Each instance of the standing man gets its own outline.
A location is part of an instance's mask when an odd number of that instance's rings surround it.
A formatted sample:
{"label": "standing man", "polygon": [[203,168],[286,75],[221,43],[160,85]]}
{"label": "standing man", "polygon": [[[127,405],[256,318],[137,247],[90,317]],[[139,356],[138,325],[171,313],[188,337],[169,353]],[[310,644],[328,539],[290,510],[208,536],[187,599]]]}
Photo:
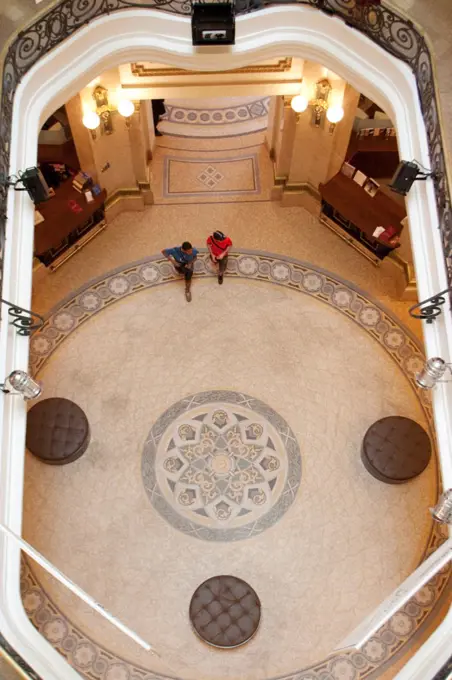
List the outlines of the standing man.
{"label": "standing man", "polygon": [[216,231],[208,237],[207,244],[211,259],[215,266],[218,273],[218,283],[221,285],[223,281],[224,272],[226,271],[229,251],[232,245],[232,240],[221,231]]}
{"label": "standing man", "polygon": [[184,275],[185,281],[185,296],[188,303],[192,300],[191,289],[191,283],[193,272],[194,263],[198,254],[198,250],[192,247],[191,243],[185,240],[180,247],[178,246],[162,250],[162,254],[172,263],[179,274]]}

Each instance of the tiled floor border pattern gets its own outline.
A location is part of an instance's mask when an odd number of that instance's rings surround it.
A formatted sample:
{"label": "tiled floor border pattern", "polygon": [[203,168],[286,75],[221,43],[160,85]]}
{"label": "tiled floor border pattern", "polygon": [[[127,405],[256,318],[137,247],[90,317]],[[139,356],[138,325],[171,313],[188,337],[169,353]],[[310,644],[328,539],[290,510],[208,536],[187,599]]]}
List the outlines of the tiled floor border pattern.
{"label": "tiled floor border pattern", "polygon": [[[414,374],[423,363],[424,357],[415,337],[386,310],[357,287],[325,271],[306,263],[279,256],[252,251],[230,254],[227,275],[235,278],[277,284],[305,294],[325,303],[357,324],[387,352],[403,372],[418,396],[428,421],[432,426],[432,413],[429,398],[415,387]],[[65,300],[49,314],[44,325],[31,339],[31,369],[35,376],[57,348],[71,333],[104,309],[131,294],[174,281],[177,277],[172,266],[159,256],[121,267],[87,284]],[[378,675],[396,653],[400,652],[426,620],[445,590],[451,572],[450,565],[437,574],[370,639],[359,652],[346,651],[329,656],[327,660],[284,676],[280,680],[360,680]],[[48,596],[31,570],[28,562],[24,562],[21,582],[24,605],[30,619],[43,636],[73,665],[82,676],[91,680],[166,680],[172,676],[157,674],[132,664],[100,646],[69,621]],[[436,524],[430,537],[424,557],[431,554],[447,537]],[[196,261],[196,278],[214,276],[205,252]],[[196,304],[196,279],[193,304]],[[184,303],[181,286],[181,305]]]}
{"label": "tiled floor border pattern", "polygon": [[[409,19],[398,14],[393,9],[383,6],[359,5],[356,0],[299,0],[299,3],[340,18],[375,42],[382,48],[409,65],[416,77],[422,113],[426,128],[432,169],[438,178],[434,180],[437,207],[449,280],[452,285],[452,209],[450,192],[430,50],[424,37]],[[113,12],[128,9],[127,0],[95,0],[83,3],[78,0],[61,0],[18,33],[12,41],[4,58],[2,84],[0,126],[0,176],[8,176],[10,151],[13,103],[16,90],[20,81],[30,68],[56,46],[94,19]],[[186,15],[191,14],[191,3],[186,0],[149,0],[148,7],[153,4],[155,9]],[[0,185],[0,256],[3,257],[8,188]],[[236,9],[238,14],[272,5],[271,0],[263,0],[261,4],[248,0],[237,0]]]}
{"label": "tiled floor border pattern", "polygon": [[[210,196],[254,195],[261,193],[261,184],[260,179],[258,155],[255,153],[247,156],[240,156],[228,158],[195,158],[171,156],[167,155],[164,159],[163,172],[163,194],[164,198],[183,197]],[[221,171],[221,164],[228,164],[250,161],[253,180],[253,189],[249,190],[232,189],[220,190],[215,190],[216,183],[214,187],[210,190],[195,192],[186,191],[182,192],[171,191],[171,163],[199,163],[199,172],[201,173],[204,167],[207,169],[212,168]]]}
{"label": "tiled floor border pattern", "polygon": [[160,119],[170,122],[195,126],[210,125],[218,126],[235,124],[266,117],[268,113],[270,101],[270,97],[266,97],[250,102],[241,104],[237,106],[233,106],[211,109],[206,108],[200,109],[193,107],[190,108],[165,104],[166,112]]}

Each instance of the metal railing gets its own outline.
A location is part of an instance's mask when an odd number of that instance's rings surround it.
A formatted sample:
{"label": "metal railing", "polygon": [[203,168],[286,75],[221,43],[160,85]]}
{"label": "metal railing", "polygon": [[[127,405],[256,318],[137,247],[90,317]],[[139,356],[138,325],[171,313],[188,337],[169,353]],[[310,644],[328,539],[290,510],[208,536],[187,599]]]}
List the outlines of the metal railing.
{"label": "metal railing", "polygon": [[0,678],[3,680],[42,680],[40,676],[34,671],[31,668],[13,649],[0,633]]}

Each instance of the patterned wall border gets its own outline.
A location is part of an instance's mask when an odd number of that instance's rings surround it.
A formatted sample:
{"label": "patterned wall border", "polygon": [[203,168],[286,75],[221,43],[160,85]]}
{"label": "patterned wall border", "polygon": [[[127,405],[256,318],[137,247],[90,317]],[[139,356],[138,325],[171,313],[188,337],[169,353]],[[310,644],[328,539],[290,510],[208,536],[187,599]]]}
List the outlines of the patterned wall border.
{"label": "patterned wall border", "polygon": [[[281,285],[310,296],[327,304],[357,324],[384,349],[404,373],[418,397],[433,432],[432,410],[428,395],[415,387],[414,375],[425,360],[418,341],[390,312],[354,285],[312,265],[285,257],[251,251],[230,254],[227,274],[232,277]],[[173,267],[159,255],[117,269],[90,282],[67,298],[47,316],[44,326],[31,338],[31,367],[33,374],[37,374],[61,343],[74,331],[104,309],[131,294],[175,281],[176,277]],[[446,588],[452,567],[448,565],[434,577],[371,638],[360,651],[346,651],[334,654],[317,664],[282,677],[278,680],[361,680],[378,675],[396,654],[406,652],[404,648],[432,612]],[[32,572],[28,563],[24,562],[21,584],[24,605],[30,619],[39,631],[77,670],[82,676],[91,680],[168,680],[170,676],[156,674],[130,663],[98,645],[69,621],[48,596]],[[423,558],[433,552],[446,538],[446,532],[435,523]],[[213,276],[207,255],[203,253],[196,262],[196,278]]]}
{"label": "patterned wall border", "polygon": [[[346,23],[367,36],[385,50],[409,65],[416,77],[422,113],[427,133],[431,168],[439,176],[434,181],[437,208],[449,281],[452,286],[452,206],[439,115],[439,107],[435,89],[431,54],[424,37],[409,19],[382,5],[375,6],[361,0],[298,0],[298,3],[343,19]],[[0,177],[9,175],[9,164],[13,102],[18,83],[27,71],[42,57],[89,22],[112,12],[127,9],[129,5],[127,0],[62,0],[20,32],[11,43],[4,59],[2,82],[0,127]],[[190,0],[148,0],[147,7],[189,16],[191,10]],[[8,188],[0,186],[0,256],[3,260],[4,239]],[[272,5],[272,0],[236,0],[237,15]]]}
{"label": "patterned wall border", "polygon": [[193,125],[213,125],[215,126],[237,124],[252,120],[257,120],[266,118],[268,114],[270,102],[270,97],[264,97],[250,102],[244,103],[237,106],[211,109],[200,109],[193,107],[188,108],[165,103],[166,112],[160,119],[173,123]]}
{"label": "patterned wall border", "polygon": [[[220,159],[190,158],[165,155],[163,166],[163,195],[165,198],[186,197],[206,196],[255,195],[261,193],[261,188],[258,153],[254,153],[247,156],[242,156]],[[204,191],[194,192],[187,191],[181,192],[175,192],[171,191],[171,162],[186,163],[191,165],[194,163],[200,163],[200,175],[207,174],[211,168],[213,172],[212,186],[207,185],[204,181],[200,180],[202,184],[208,188]],[[215,188],[220,181],[215,179],[215,174],[218,169],[214,166],[224,163],[234,163],[244,161],[251,161],[251,169],[253,180],[253,189],[237,189],[215,190]]]}

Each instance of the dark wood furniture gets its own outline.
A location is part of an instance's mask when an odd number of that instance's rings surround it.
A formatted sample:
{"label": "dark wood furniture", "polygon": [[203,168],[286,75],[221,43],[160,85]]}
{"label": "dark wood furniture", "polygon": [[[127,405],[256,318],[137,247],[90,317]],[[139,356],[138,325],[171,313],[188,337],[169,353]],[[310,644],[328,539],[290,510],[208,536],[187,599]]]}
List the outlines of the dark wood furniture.
{"label": "dark wood furniture", "polygon": [[339,172],[328,183],[318,185],[322,201],[321,218],[328,226],[341,235],[351,244],[358,243],[361,250],[365,249],[374,256],[369,258],[375,261],[381,260],[395,248],[383,240],[372,236],[378,225],[387,228],[391,225],[395,230],[395,234],[400,234],[403,228],[401,221],[406,215],[406,209],[380,190],[372,197],[352,179]]}
{"label": "dark wood furniture", "polygon": [[[106,191],[104,190],[89,204],[84,195],[78,192],[72,187],[72,179],[67,179],[55,191],[55,195],[47,201],[39,204],[37,208],[45,220],[35,227],[34,254],[42,263],[48,266],[66,250],[75,243],[86,233],[104,219],[104,205],[106,198]],[[70,207],[70,201],[76,202],[81,207],[81,212],[73,212]]]}
{"label": "dark wood furniture", "polygon": [[62,465],[70,463],[81,457],[88,447],[90,440],[90,427],[86,416],[82,409],[75,403],[65,398],[49,398],[41,401],[34,405],[28,413],[27,418],[26,445],[28,450],[43,462],[52,465]]}
{"label": "dark wood furniture", "polygon": [[351,136],[346,156],[347,160],[356,152],[370,153],[374,153],[376,154],[389,152],[398,154],[398,150],[397,137],[393,136],[387,136],[379,134],[378,136],[370,135],[361,135],[355,131]]}
{"label": "dark wood furniture", "polygon": [[376,179],[387,179],[392,178],[399,164],[399,156],[397,151],[381,150],[380,152],[364,151],[357,151],[346,161],[369,177]]}
{"label": "dark wood furniture", "polygon": [[419,424],[408,418],[397,416],[392,416],[378,420],[367,430],[362,444],[361,457],[364,465],[370,474],[377,479],[389,484],[400,484],[408,481],[420,475],[428,465],[431,455],[431,444],[429,436]]}
{"label": "dark wood furniture", "polygon": [[80,166],[76,149],[73,140],[71,139],[60,145],[51,144],[38,144],[38,161],[40,164],[45,163],[62,163],[73,169],[79,168]]}
{"label": "dark wood furniture", "polygon": [[251,639],[258,629],[261,615],[261,606],[259,598],[251,586],[242,580],[233,576],[221,575],[209,579],[202,583],[195,591],[190,602],[189,613],[190,619],[194,629],[201,639],[211,645],[222,648],[234,648],[244,644]]}

